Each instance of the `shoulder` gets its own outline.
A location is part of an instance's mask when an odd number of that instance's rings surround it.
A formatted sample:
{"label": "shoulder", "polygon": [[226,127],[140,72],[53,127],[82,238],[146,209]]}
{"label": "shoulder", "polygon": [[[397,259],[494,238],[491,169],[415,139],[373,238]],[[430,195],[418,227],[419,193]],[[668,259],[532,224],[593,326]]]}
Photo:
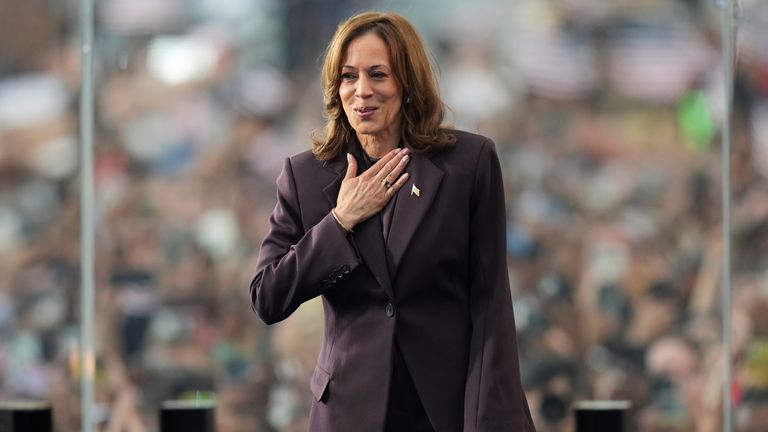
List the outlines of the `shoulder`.
{"label": "shoulder", "polygon": [[456,129],[447,129],[446,132],[456,137],[456,146],[462,145],[465,146],[473,146],[480,147],[487,144],[485,143],[492,143],[491,139],[485,136],[478,134],[462,130]]}
{"label": "shoulder", "polygon": [[344,156],[339,156],[329,161],[319,160],[311,150],[306,150],[288,157],[285,159],[283,169],[283,176],[289,176],[299,189],[308,188],[312,189],[318,186],[324,186],[343,172],[345,167]]}
{"label": "shoulder", "polygon": [[318,159],[314,153],[310,150],[306,150],[288,157],[285,162],[296,175],[300,175],[302,173],[309,175],[313,175],[319,172],[331,170],[333,172],[337,172],[344,167],[342,167],[344,160],[343,156],[337,156],[336,158],[326,161]]}
{"label": "shoulder", "polygon": [[292,169],[308,169],[317,167],[321,167],[323,165],[323,161],[318,160],[311,150],[306,150],[299,153],[292,155],[287,158],[291,165]]}
{"label": "shoulder", "polygon": [[495,154],[495,144],[491,138],[478,134],[462,130],[454,129],[447,129],[446,133],[453,135],[456,139],[455,143],[449,150],[445,151],[445,157],[452,158],[458,158],[464,160],[475,160],[483,154]]}

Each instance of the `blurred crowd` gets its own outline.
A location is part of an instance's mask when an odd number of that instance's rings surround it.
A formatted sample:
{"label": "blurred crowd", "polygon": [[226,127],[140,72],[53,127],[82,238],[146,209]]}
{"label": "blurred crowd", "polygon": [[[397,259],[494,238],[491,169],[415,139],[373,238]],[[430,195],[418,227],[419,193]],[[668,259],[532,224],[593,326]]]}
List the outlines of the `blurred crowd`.
{"label": "blurred crowd", "polygon": [[[733,111],[733,257],[732,360],[724,357],[721,320],[722,235],[720,134],[725,112],[720,32],[721,2],[705,0],[547,0],[444,2],[288,0],[99,0],[95,52],[96,98],[95,173],[97,201],[96,316],[96,394],[99,428],[104,431],[155,431],[160,400],[216,398],[218,431],[305,431],[310,399],[308,384],[322,333],[322,304],[311,300],[285,322],[268,328],[252,314],[247,295],[256,255],[275,201],[274,181],[285,156],[310,148],[310,133],[323,124],[319,74],[324,46],[338,22],[356,11],[372,8],[401,12],[416,24],[433,52],[452,125],[493,137],[503,164],[507,194],[509,271],[515,305],[524,384],[539,431],[572,431],[571,403],[586,399],[630,400],[632,431],[720,431],[724,361],[732,362],[735,430],[764,432],[768,423],[768,55],[768,2],[743,0],[738,11],[736,75]],[[80,359],[78,114],[81,77],[77,0],[1,0],[0,13],[0,399],[42,399],[53,403],[57,431],[78,431]]]}

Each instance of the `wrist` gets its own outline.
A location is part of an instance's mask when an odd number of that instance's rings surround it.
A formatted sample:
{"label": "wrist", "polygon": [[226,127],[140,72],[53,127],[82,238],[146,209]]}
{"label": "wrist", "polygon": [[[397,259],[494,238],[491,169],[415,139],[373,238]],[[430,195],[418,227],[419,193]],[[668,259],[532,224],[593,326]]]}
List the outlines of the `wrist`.
{"label": "wrist", "polygon": [[340,227],[344,229],[345,231],[349,232],[353,232],[353,225],[348,222],[344,221],[338,214],[336,210],[336,208],[332,208],[331,213],[334,218]]}

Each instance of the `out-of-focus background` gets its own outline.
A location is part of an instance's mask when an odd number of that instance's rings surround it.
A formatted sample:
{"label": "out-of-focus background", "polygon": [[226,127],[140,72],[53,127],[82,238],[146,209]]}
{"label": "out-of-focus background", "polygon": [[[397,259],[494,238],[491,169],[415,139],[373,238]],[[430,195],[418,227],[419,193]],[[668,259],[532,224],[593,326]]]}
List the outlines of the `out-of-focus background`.
{"label": "out-of-focus background", "polygon": [[[96,55],[97,329],[97,413],[103,431],[155,431],[160,400],[216,396],[218,431],[305,431],[309,404],[308,380],[321,337],[321,303],[309,302],[284,323],[266,328],[251,311],[247,293],[258,249],[275,201],[274,181],[284,157],[310,147],[309,133],[323,123],[319,74],[323,51],[337,23],[353,13],[371,8],[401,12],[416,24],[433,53],[453,125],[493,137],[502,160],[507,192],[509,272],[515,304],[524,384],[540,431],[572,431],[571,402],[584,399],[627,399],[633,402],[632,419],[640,431],[717,431],[720,427],[722,353],[720,309],[721,243],[720,129],[724,114],[719,2],[708,0],[485,0],[481,1],[217,0],[102,0],[97,2]],[[0,399],[32,398],[52,401],[58,432],[79,429],[79,258],[78,95],[80,84],[77,0],[0,0]],[[768,17],[768,2],[743,0],[738,24],[738,56],[733,119],[734,254],[733,357],[736,431],[756,431],[768,424]]]}

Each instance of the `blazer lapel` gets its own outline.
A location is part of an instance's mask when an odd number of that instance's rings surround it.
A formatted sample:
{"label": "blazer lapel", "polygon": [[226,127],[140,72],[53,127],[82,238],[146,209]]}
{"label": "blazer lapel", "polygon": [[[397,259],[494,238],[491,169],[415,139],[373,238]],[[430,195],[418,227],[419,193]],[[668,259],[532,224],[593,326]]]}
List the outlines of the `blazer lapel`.
{"label": "blazer lapel", "polygon": [[443,175],[443,171],[435,165],[428,157],[420,155],[413,155],[410,164],[405,168],[410,175],[409,179],[403,187],[399,190],[387,243],[387,248],[390,254],[392,267],[392,275],[395,275],[407,248],[423,218],[434,199],[440,186]]}
{"label": "blazer lapel", "polygon": [[324,163],[324,167],[336,173],[336,177],[322,189],[331,207],[332,208],[336,206],[337,199],[341,184],[345,175],[347,164],[344,156],[337,156],[337,157]]}
{"label": "blazer lapel", "polygon": [[373,274],[380,286],[393,298],[393,291],[387,264],[380,213],[378,213],[367,220],[358,225],[353,233],[353,237],[361,257]]}
{"label": "blazer lapel", "polygon": [[[381,287],[392,297],[393,293],[387,265],[381,222],[381,215],[378,213],[355,227],[353,234],[354,243],[362,259],[366,264]],[[346,154],[344,154],[326,163],[325,167],[337,173],[337,177],[322,189],[331,207],[335,207],[340,188],[347,169]]]}

